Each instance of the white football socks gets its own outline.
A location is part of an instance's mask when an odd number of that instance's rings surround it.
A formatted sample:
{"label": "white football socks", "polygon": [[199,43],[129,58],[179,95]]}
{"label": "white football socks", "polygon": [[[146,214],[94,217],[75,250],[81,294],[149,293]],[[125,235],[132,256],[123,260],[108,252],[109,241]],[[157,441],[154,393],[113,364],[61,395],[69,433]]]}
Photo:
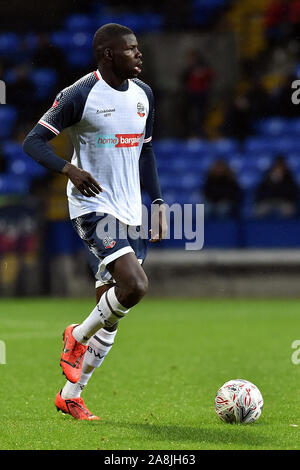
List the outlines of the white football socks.
{"label": "white football socks", "polygon": [[87,344],[89,339],[101,328],[110,327],[114,325],[118,321],[123,318],[130,309],[125,308],[124,306],[120,304],[115,294],[115,287],[112,287],[102,295],[99,302],[87,318],[79,325],[75,327],[72,333],[75,339],[82,344]]}
{"label": "white football socks", "polygon": [[82,370],[80,378],[77,383],[72,383],[67,381],[62,391],[61,395],[63,399],[72,398],[77,398],[81,396],[81,393],[93,374],[94,370],[100,366],[111,349],[113,345],[117,330],[110,332],[102,328],[97,332],[95,336],[91,338],[88,344],[88,348],[84,356]]}
{"label": "white football socks", "polygon": [[61,395],[63,399],[78,398],[79,398],[85,386],[92,375],[94,371],[93,369],[90,373],[83,373],[82,371],[80,379],[77,383],[72,383],[68,380],[62,390]]}

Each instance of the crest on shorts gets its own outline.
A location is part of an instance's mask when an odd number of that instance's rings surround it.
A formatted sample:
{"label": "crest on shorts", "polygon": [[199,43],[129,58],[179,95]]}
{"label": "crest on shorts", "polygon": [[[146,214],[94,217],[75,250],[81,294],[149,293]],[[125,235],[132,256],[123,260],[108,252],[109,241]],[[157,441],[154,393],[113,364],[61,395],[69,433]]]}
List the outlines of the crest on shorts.
{"label": "crest on shorts", "polygon": [[109,249],[114,247],[116,243],[116,240],[115,240],[109,236],[105,236],[103,240],[103,244],[106,249]]}
{"label": "crest on shorts", "polygon": [[143,104],[139,102],[137,104],[137,113],[140,117],[144,117],[145,115],[145,109]]}

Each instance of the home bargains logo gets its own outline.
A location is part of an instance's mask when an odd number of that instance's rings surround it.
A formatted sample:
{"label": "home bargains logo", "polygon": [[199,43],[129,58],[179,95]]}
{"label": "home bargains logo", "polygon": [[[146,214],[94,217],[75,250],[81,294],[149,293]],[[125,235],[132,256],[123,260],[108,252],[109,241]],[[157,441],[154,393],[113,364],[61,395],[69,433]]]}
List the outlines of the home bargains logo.
{"label": "home bargains logo", "polygon": [[139,134],[124,134],[98,135],[96,138],[96,147],[113,147],[117,148],[126,147],[134,147],[138,146],[143,133]]}

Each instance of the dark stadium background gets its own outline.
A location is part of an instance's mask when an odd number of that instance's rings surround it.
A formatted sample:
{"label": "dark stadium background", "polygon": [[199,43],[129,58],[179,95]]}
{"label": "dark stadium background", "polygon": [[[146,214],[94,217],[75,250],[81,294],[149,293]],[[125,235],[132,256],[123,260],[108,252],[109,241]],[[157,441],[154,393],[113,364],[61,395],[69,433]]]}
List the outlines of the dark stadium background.
{"label": "dark stadium background", "polygon": [[[141,79],[150,84],[155,94],[156,116],[153,144],[156,154],[163,192],[168,204],[205,204],[204,248],[197,252],[184,250],[185,240],[166,240],[160,246],[151,247],[147,268],[152,281],[152,293],[176,295],[297,295],[299,288],[300,206],[298,190],[300,186],[300,126],[299,105],[292,103],[293,82],[300,77],[300,0],[230,0],[142,1],[52,1],[48,3],[30,0],[1,2],[0,63],[0,79],[6,83],[6,104],[0,106],[0,296],[45,295],[85,295],[93,291],[93,284],[81,242],[71,227],[68,216],[64,177],[48,173],[22,152],[22,140],[39,118],[51,105],[58,91],[95,68],[91,46],[93,34],[98,27],[107,22],[123,23],[133,29],[139,40],[144,63]],[[278,212],[276,205],[267,214],[257,210],[256,200],[257,188],[274,161],[279,157],[285,162],[291,174],[287,189],[294,188],[292,210]],[[220,159],[228,165],[239,188],[234,206],[230,211],[226,205],[214,212],[204,193],[207,174],[215,161]],[[72,155],[67,135],[63,133],[51,143],[59,155],[66,157]]]}

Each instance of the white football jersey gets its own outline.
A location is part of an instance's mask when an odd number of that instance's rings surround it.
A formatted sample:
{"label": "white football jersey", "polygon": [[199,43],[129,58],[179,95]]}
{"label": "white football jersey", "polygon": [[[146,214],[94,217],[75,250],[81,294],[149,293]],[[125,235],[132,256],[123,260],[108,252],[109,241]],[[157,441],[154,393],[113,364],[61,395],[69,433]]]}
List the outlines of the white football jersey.
{"label": "white football jersey", "polygon": [[85,76],[58,94],[52,106],[38,122],[56,135],[67,127],[74,147],[74,151],[71,163],[80,168],[89,172],[103,189],[102,193],[90,198],[82,195],[69,179],[67,187],[69,210],[71,219],[92,212],[109,213],[128,225],[140,225],[142,216],[141,211],[141,195],[139,171],[139,159],[143,143],[151,140],[154,114],[153,95],[150,87],[138,79],[128,80],[122,89],[114,89],[105,82],[98,70]]}

